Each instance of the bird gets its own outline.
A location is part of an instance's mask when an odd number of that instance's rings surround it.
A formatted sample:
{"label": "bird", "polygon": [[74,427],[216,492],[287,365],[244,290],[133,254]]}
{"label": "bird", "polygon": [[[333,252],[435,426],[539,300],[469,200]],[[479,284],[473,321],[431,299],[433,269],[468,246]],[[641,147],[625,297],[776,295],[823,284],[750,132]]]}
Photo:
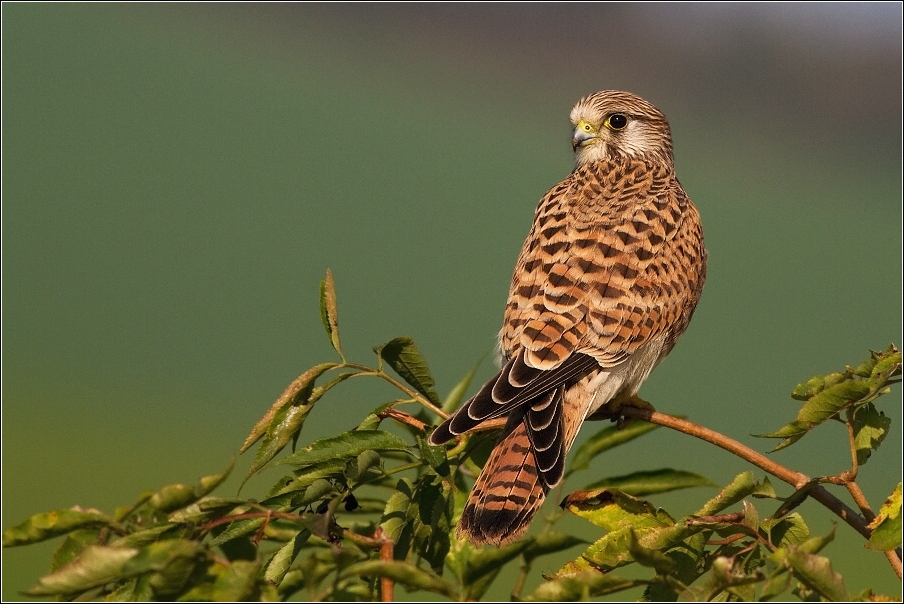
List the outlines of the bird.
{"label": "bird", "polygon": [[570,114],[575,165],[569,175],[541,198],[530,230],[517,260],[499,336],[500,371],[429,435],[429,444],[442,445],[493,420],[506,422],[500,438],[474,484],[458,522],[457,536],[478,545],[504,545],[519,538],[526,530],[551,489],[563,481],[565,459],[583,422],[592,415],[617,419],[622,405],[644,406],[636,393],[656,365],[669,353],[688,326],[701,295],[705,279],[707,255],[699,212],[676,178],[670,128],[664,114],[647,101],[629,92],[602,90],[579,99]]}

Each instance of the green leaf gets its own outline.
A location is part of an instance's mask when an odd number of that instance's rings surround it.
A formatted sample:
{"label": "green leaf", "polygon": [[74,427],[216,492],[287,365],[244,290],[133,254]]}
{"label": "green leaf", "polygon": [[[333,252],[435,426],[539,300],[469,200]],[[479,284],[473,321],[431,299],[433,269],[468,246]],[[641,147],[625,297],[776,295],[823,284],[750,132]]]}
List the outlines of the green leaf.
{"label": "green leaf", "polygon": [[576,491],[567,496],[561,505],[566,510],[585,519],[607,531],[612,531],[622,528],[632,528],[667,526],[674,525],[674,520],[664,511],[656,508],[647,501],[633,497],[614,489],[603,489],[590,491]]}
{"label": "green leaf", "polygon": [[343,478],[347,459],[339,458],[314,463],[295,471],[293,476],[282,479],[273,486],[268,494],[268,499],[263,502],[264,504],[271,503],[271,499],[290,493],[295,493],[307,488],[319,479],[330,478]]}
{"label": "green leaf", "polygon": [[796,578],[808,587],[827,599],[833,601],[850,601],[851,597],[845,587],[841,576],[833,571],[830,560],[824,557],[808,553],[794,546],[789,546],[784,556],[784,561],[793,571]]}
{"label": "green leaf", "polygon": [[873,403],[869,403],[854,410],[853,426],[855,437],[855,443],[857,459],[859,465],[865,464],[873,451],[877,449],[886,436],[891,424],[891,419],[877,409]]}
{"label": "green leaf", "polygon": [[138,554],[128,561],[122,571],[124,576],[132,576],[149,572],[153,573],[148,582],[158,596],[169,596],[181,590],[195,568],[202,546],[196,541],[181,539],[170,539],[153,543],[140,550]]}
{"label": "green leaf", "polygon": [[523,599],[530,601],[556,601],[560,602],[575,601],[582,601],[615,593],[643,584],[641,580],[628,579],[609,574],[604,574],[595,570],[587,570],[573,575],[557,578],[543,583],[532,593]]}
{"label": "green leaf", "polygon": [[592,459],[601,453],[617,446],[624,444],[660,427],[659,426],[641,421],[635,421],[620,429],[614,426],[602,429],[585,441],[573,454],[571,464],[566,476],[578,470],[586,469]]}
{"label": "green leaf", "polygon": [[300,551],[311,535],[310,531],[305,529],[297,533],[295,537],[288,542],[274,554],[266,566],[264,574],[264,578],[276,585],[280,584]]}
{"label": "green leaf", "polygon": [[664,575],[669,574],[675,569],[676,565],[675,561],[659,550],[645,547],[641,545],[637,538],[636,534],[633,530],[629,530],[629,551],[634,560],[640,565],[654,568],[660,574]]}
{"label": "green leaf", "polygon": [[55,572],[41,577],[36,584],[25,592],[28,596],[46,596],[76,594],[92,588],[100,586],[120,578],[127,564],[137,555],[139,550],[131,548],[120,548],[95,545],[90,545],[73,561]]}
{"label": "green leaf", "polygon": [[779,443],[771,452],[775,452],[793,444],[805,435],[813,426],[808,422],[792,421],[787,424],[775,432],[751,435],[758,438],[783,438],[783,442]]}
{"label": "green leaf", "polygon": [[442,404],[442,410],[450,414],[459,407],[483,359],[483,357],[462,379],[459,383],[454,386]]}
{"label": "green leaf", "polygon": [[806,553],[813,554],[818,553],[830,543],[834,540],[834,538],[837,526],[833,524],[831,531],[825,535],[809,538],[798,546],[800,550]]}
{"label": "green leaf", "polygon": [[385,561],[373,560],[355,564],[345,569],[345,574],[390,578],[397,582],[410,588],[437,593],[457,600],[455,587],[435,574],[419,568],[411,563],[400,561]]}
{"label": "green leaf", "polygon": [[108,545],[116,547],[143,547],[161,539],[164,534],[179,528],[176,524],[167,523],[162,525],[129,533],[108,543]]}
{"label": "green leaf", "polygon": [[398,483],[396,489],[387,501],[380,524],[386,536],[397,544],[401,542],[402,531],[409,522],[408,511],[414,489],[413,483],[408,478],[401,478]]}
{"label": "green leaf", "polygon": [[379,414],[398,403],[400,401],[391,401],[381,405],[368,414],[365,418],[354,430],[374,430],[378,428],[382,420],[379,416]]}
{"label": "green leaf", "polygon": [[875,519],[868,525],[873,531],[866,545],[869,549],[880,551],[894,550],[902,545],[902,520],[901,516],[902,500],[902,483],[899,483],[881,507]]}
{"label": "green leaf", "polygon": [[[291,404],[284,406],[276,412],[265,434],[254,460],[242,482],[242,486],[251,476],[262,468],[268,463],[291,441],[297,438],[307,416],[317,401],[333,386],[355,374],[351,372],[341,374],[329,382],[325,386],[314,388],[314,379],[324,371],[323,366],[318,366],[306,373],[313,375],[302,389],[289,398]],[[293,404],[295,399],[302,401],[298,404]]]}
{"label": "green leaf", "polygon": [[376,353],[400,375],[405,381],[437,406],[442,405],[435,388],[435,382],[421,353],[411,338],[403,336],[394,339],[381,346],[374,349]]}
{"label": "green leaf", "polygon": [[272,405],[265,414],[256,424],[240,449],[240,453],[243,453],[268,432],[272,433],[276,416],[284,411],[290,405],[296,405],[306,403],[316,380],[325,372],[338,366],[336,363],[324,363],[315,366],[305,372],[292,382]]}
{"label": "green leaf", "polygon": [[334,281],[331,271],[327,269],[325,280],[321,281],[320,294],[320,308],[322,321],[327,334],[334,349],[339,353],[340,357],[344,360],[339,337],[338,316]]}
{"label": "green leaf", "polygon": [[170,522],[177,523],[189,523],[198,524],[206,522],[219,513],[223,512],[230,509],[242,506],[247,506],[248,500],[235,498],[202,497],[201,499],[181,509],[171,513],[168,518]]}
{"label": "green leaf", "polygon": [[230,541],[257,531],[265,522],[265,518],[247,518],[232,521],[222,532],[212,539],[208,544],[212,547],[219,546]]}
{"label": "green leaf", "polygon": [[901,373],[902,357],[902,353],[893,345],[883,353],[874,353],[876,363],[870,374],[870,378],[880,378],[884,381],[891,377]]}
{"label": "green leaf", "polygon": [[763,528],[767,530],[769,541],[774,545],[778,547],[783,547],[791,545],[798,545],[806,541],[810,536],[810,531],[803,518],[797,512],[793,512],[776,521],[764,521]]}
{"label": "green leaf", "polygon": [[179,601],[246,601],[259,598],[253,598],[257,582],[260,566],[258,562],[239,560],[226,564],[218,562],[210,565],[207,569],[206,581],[195,585],[188,591],[179,597]]}
{"label": "green leaf", "polygon": [[289,456],[275,461],[271,465],[288,465],[304,467],[323,461],[355,458],[365,451],[406,451],[410,448],[401,438],[389,432],[382,430],[352,430],[333,437],[325,438],[318,440]]}
{"label": "green leaf", "polygon": [[566,510],[584,518],[606,530],[607,534],[589,547],[580,558],[562,567],[554,576],[561,577],[588,569],[587,563],[606,572],[634,561],[629,549],[632,539],[639,539],[645,548],[660,547],[661,542],[676,543],[690,534],[683,525],[676,526],[675,521],[663,510],[655,508],[647,501],[635,498],[616,490],[578,491],[568,496],[562,504]]}
{"label": "green leaf", "polygon": [[50,572],[53,572],[63,567],[71,562],[81,554],[86,547],[98,543],[100,532],[100,528],[91,528],[89,529],[81,529],[70,532],[61,545],[57,548],[53,554]]}
{"label": "green leaf", "polygon": [[757,483],[751,471],[747,471],[740,474],[715,497],[705,504],[701,509],[694,513],[695,516],[708,516],[716,514],[747,497],[756,493],[761,492],[764,488],[771,491],[771,485],[765,481],[761,483]]}
{"label": "green leaf", "polygon": [[181,484],[174,484],[163,487],[152,496],[148,502],[150,506],[162,512],[167,513],[183,508],[193,503],[206,495],[224,481],[230,474],[234,465],[235,459],[234,456],[229,466],[223,473],[202,477],[197,487],[191,487]]}
{"label": "green leaf", "polygon": [[620,476],[608,477],[588,485],[585,489],[616,488],[625,493],[638,497],[686,488],[712,486],[717,485],[704,477],[694,473],[665,468],[660,470],[637,472]]}
{"label": "green leaf", "polygon": [[76,506],[70,509],[57,510],[34,515],[19,525],[4,530],[2,540],[3,547],[11,547],[35,543],[77,530],[90,527],[112,524],[113,519],[96,509],[87,509]]}
{"label": "green leaf", "polygon": [[808,422],[814,426],[834,416],[842,410],[870,393],[870,385],[863,380],[841,382],[825,389],[807,402],[799,411],[797,420],[801,422]]}
{"label": "green leaf", "polygon": [[441,476],[449,478],[450,470],[445,447],[441,446],[430,446],[424,438],[417,436],[417,443],[421,453],[422,458]]}

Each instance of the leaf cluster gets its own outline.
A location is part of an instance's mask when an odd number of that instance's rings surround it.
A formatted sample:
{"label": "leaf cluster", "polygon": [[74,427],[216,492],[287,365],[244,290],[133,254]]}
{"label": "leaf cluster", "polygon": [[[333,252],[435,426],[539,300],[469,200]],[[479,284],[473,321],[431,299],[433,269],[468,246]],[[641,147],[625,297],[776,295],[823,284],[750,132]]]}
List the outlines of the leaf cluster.
{"label": "leaf cluster", "polygon": [[[693,514],[677,518],[643,498],[683,488],[716,486],[702,475],[669,467],[594,480],[570,494],[523,539],[503,547],[476,548],[454,532],[472,483],[494,442],[494,432],[469,434],[447,448],[430,446],[425,438],[433,424],[461,405],[477,367],[442,399],[424,357],[411,339],[402,336],[375,348],[375,366],[349,362],[341,348],[335,287],[329,271],[321,286],[321,315],[327,336],[339,359],[314,366],[297,377],[254,426],[240,451],[258,446],[244,481],[268,467],[286,471],[259,499],[215,497],[211,494],[233,469],[202,478],[197,485],[175,484],[141,494],[135,502],[110,514],[80,507],[38,514],[3,532],[4,548],[63,537],[48,572],[26,594],[63,599],[144,600],[392,600],[395,585],[452,599],[477,600],[484,596],[508,564],[521,568],[512,591],[513,600],[583,600],[642,587],[645,600],[707,599],[770,600],[792,593],[805,600],[847,600],[872,594],[850,594],[821,551],[835,534],[814,537],[795,508],[807,495],[807,486],[782,499],[767,478],[757,480],[752,472],[743,472]],[[767,437],[784,439],[778,448],[786,447],[830,418],[848,425],[853,468],[843,479],[849,482],[886,436],[890,423],[874,404],[900,372],[901,355],[894,347],[845,372],[816,377],[796,388],[793,396],[805,402],[796,419]],[[306,418],[332,389],[352,378],[384,381],[398,390],[398,398],[378,404],[353,429],[297,447]],[[623,427],[603,427],[572,453],[565,477],[573,482],[605,451],[650,434],[658,425],[638,421]],[[871,521],[869,547],[887,553],[901,546],[901,484]],[[548,565],[548,555],[574,556],[529,594],[522,593],[526,578],[538,561]],[[587,520],[599,534],[577,536],[557,530],[556,523],[566,512]],[[619,576],[619,569],[632,564],[648,571],[643,578]]]}

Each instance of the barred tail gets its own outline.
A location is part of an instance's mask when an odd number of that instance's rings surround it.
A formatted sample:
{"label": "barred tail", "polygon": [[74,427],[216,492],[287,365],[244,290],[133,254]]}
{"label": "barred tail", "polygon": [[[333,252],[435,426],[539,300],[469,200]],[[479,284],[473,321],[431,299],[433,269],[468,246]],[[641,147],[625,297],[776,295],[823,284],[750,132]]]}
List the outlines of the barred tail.
{"label": "barred tail", "polygon": [[458,537],[466,537],[476,545],[488,544],[503,545],[520,537],[530,525],[532,519],[543,503],[549,489],[541,479],[525,423],[525,419],[516,424],[496,446],[476,482],[467,502],[458,525]]}

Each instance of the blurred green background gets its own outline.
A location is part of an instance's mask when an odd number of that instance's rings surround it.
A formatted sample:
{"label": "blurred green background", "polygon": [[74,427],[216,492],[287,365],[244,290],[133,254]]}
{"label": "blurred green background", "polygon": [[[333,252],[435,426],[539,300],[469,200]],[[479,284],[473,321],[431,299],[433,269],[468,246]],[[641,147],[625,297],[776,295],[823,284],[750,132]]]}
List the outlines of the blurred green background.
{"label": "blurred green background", "polygon": [[[571,170],[568,113],[578,97],[603,88],[639,93],[664,111],[672,124],[678,175],[702,214],[710,261],[706,290],[688,333],[640,392],[662,411],[681,414],[765,452],[775,444],[747,436],[777,429],[797,412],[789,393],[798,382],[863,361],[869,350],[902,343],[901,4],[818,5],[178,5],[4,4],[2,15],[2,520],[4,528],[40,511],[80,504],[109,510],[133,501],[140,491],[221,471],[262,412],[297,374],[332,355],[317,313],[318,284],[328,266],[336,277],[344,347],[354,360],[371,362],[370,348],[398,335],[411,335],[424,351],[444,394],[495,344],[512,268],[539,198]],[[688,437],[663,430],[597,460],[593,477],[668,466],[701,472],[722,485],[745,468],[745,463]],[[864,550],[861,538],[843,523],[828,552],[852,592],[869,586],[899,597],[901,587],[882,555]],[[901,478],[901,387],[880,401],[895,430],[861,473],[862,488],[876,508]],[[830,424],[773,457],[812,476],[837,473],[849,464],[842,427]],[[302,443],[352,426],[384,396],[349,384],[320,401],[302,435]],[[2,551],[2,598],[13,599],[47,569],[54,543]],[[700,489],[652,498],[674,514],[689,513],[714,493]],[[828,532],[832,519],[809,502],[802,509],[814,532]],[[223,493],[233,493],[249,461],[243,458]],[[484,360],[477,379],[489,378],[493,364]],[[269,483],[246,486],[249,497]]]}

